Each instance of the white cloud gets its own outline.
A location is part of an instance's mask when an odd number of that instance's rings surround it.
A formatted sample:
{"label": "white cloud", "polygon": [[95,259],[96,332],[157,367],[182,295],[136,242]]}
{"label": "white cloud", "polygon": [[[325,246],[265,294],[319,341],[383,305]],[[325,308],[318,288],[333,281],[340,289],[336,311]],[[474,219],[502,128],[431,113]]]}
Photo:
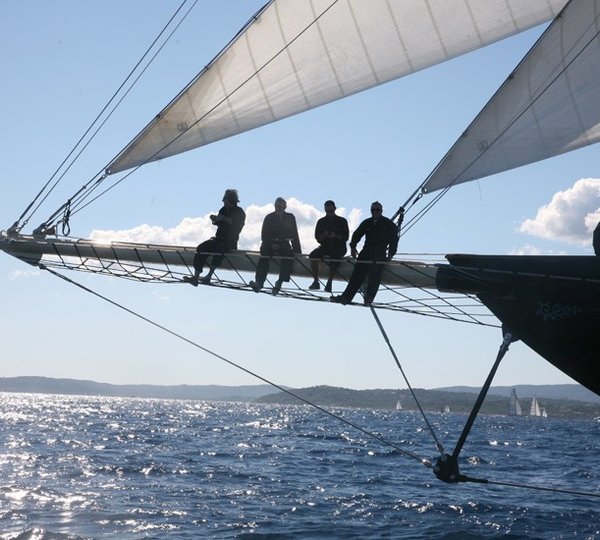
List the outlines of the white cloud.
{"label": "white cloud", "polygon": [[526,245],[520,247],[514,248],[508,253],[511,255],[538,255],[542,254],[541,250],[535,246],[531,245]]}
{"label": "white cloud", "polygon": [[40,275],[40,271],[32,269],[30,270],[16,270],[9,272],[8,277],[10,281],[19,279],[28,278]]}
{"label": "white cloud", "polygon": [[[196,245],[214,235],[215,228],[212,224],[208,215],[194,218],[188,217],[184,218],[179,224],[169,228],[145,224],[124,230],[95,230],[91,232],[90,238],[97,242],[107,242],[114,241],[144,243],[152,243],[164,245]],[[314,236],[314,229],[317,220],[324,215],[323,209],[303,202],[291,196],[287,201],[287,211],[294,214],[297,221],[302,249],[303,253],[308,253],[317,246]],[[246,223],[240,237],[239,249],[259,251],[260,239],[262,224],[265,216],[274,210],[273,203],[269,203],[261,206],[253,204],[244,209],[246,213]],[[361,209],[353,208],[348,214],[344,208],[337,208],[337,214],[348,218],[350,231],[355,230],[360,222],[362,213]]]}
{"label": "white cloud", "polygon": [[572,244],[587,245],[591,243],[592,232],[600,218],[600,179],[579,179],[570,189],[557,192],[549,203],[539,209],[535,218],[526,220],[519,226],[519,231],[537,237],[554,240],[558,240]]}
{"label": "white cloud", "polygon": [[91,239],[97,242],[107,242],[114,241],[144,243],[153,243],[165,245],[194,245],[199,243],[202,239],[209,238],[214,232],[214,228],[208,216],[200,218],[193,218],[185,217],[177,226],[170,228],[164,228],[160,226],[143,224],[130,229],[120,230],[93,230],[90,235]]}
{"label": "white cloud", "polygon": [[153,294],[154,298],[155,298],[160,301],[166,301],[170,300],[170,296],[166,295],[155,290],[152,294]]}
{"label": "white cloud", "polygon": [[510,251],[509,255],[564,255],[567,254],[563,251],[556,251],[550,250],[544,251],[537,247],[532,245],[527,245],[516,248],[514,248]]}

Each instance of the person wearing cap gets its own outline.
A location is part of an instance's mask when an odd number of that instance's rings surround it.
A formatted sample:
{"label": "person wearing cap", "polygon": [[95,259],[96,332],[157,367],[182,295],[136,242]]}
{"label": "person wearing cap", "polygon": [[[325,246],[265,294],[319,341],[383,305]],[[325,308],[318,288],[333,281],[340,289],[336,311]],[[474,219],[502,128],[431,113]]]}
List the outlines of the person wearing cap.
{"label": "person wearing cap", "polygon": [[276,256],[281,258],[279,276],[272,290],[273,295],[278,294],[283,283],[290,280],[293,263],[294,253],[301,253],[300,243],[296,220],[294,215],[285,211],[287,207],[285,199],[278,197],[274,203],[275,211],[267,215],[264,219],[261,232],[260,258],[256,269],[255,280],[248,283],[255,292],[261,291],[268,273],[271,257]]}
{"label": "person wearing cap", "polygon": [[331,293],[333,277],[339,264],[339,260],[344,256],[347,250],[346,243],[349,237],[349,232],[348,223],[346,219],[335,214],[336,206],[333,200],[327,200],[324,204],[324,208],[326,215],[317,221],[315,229],[315,238],[320,245],[309,254],[311,269],[313,276],[313,282],[308,288],[312,290],[318,290],[320,286],[318,275],[319,271],[319,259],[328,258],[333,260],[329,263],[329,275],[324,290]]}
{"label": "person wearing cap", "polygon": [[[226,189],[222,200],[223,206],[216,215],[210,215],[210,220],[217,228],[215,236],[197,246],[194,262],[194,276],[184,276],[184,281],[197,287],[199,282],[205,284],[209,283],[216,267],[220,266],[225,253],[236,249],[240,233],[245,223],[246,215],[243,209],[238,206],[239,200],[237,189]],[[204,277],[200,277],[207,259],[212,254],[212,258],[208,273]]]}
{"label": "person wearing cap", "polygon": [[[371,204],[371,217],[364,220],[352,235],[350,244],[352,257],[357,259],[351,277],[345,290],[340,296],[331,297],[331,301],[343,304],[350,303],[368,275],[367,289],[364,295],[364,304],[369,306],[373,302],[379,286],[384,266],[383,262],[392,259],[396,252],[398,243],[398,228],[393,221],[382,215],[383,208],[380,202],[376,201]],[[361,253],[357,255],[357,245],[364,236],[365,240]]]}

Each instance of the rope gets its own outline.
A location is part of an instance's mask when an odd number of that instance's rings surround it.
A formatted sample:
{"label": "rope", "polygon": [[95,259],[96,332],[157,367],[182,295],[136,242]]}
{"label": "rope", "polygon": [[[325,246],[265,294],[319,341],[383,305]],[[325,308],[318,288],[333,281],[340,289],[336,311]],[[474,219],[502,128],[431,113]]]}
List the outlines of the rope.
{"label": "rope", "polygon": [[485,484],[519,488],[543,491],[562,494],[579,495],[579,496],[600,498],[600,493],[566,489],[542,486],[534,484],[530,484],[514,482],[489,480],[484,480],[479,482]]}
{"label": "rope", "polygon": [[[79,254],[78,242],[73,242],[73,247],[78,253],[78,257],[61,255],[56,245],[51,242],[55,254],[32,259],[28,262],[35,264],[41,262],[48,267],[100,274],[136,281],[167,284],[182,283],[183,277],[191,272],[181,251],[177,251],[178,268],[170,268],[162,252],[167,253],[167,249],[160,246],[144,246],[154,250],[155,263],[144,263],[138,254],[138,261],[121,261],[114,250],[110,259],[104,259],[94,250],[95,257]],[[381,291],[377,301],[373,304],[377,309],[381,309],[483,326],[498,327],[492,320],[493,316],[474,296],[450,294],[444,296],[417,287],[385,286]],[[251,292],[245,273],[238,270],[236,261],[241,255],[225,254],[225,259],[233,269],[224,268],[222,274],[214,276],[210,286],[239,291]],[[329,294],[308,289],[300,282],[302,278],[293,281],[281,289],[278,296],[298,300],[321,302],[330,302]],[[296,257],[296,264],[300,263],[304,269],[309,269],[309,262]],[[267,287],[260,292],[271,295],[271,289]],[[354,302],[348,305],[363,307],[362,302]],[[334,293],[340,283],[334,282]],[[245,260],[254,262],[247,254]]]}
{"label": "rope", "polygon": [[[414,282],[409,282],[413,288],[419,289],[430,296],[439,300],[444,304],[453,308],[459,311],[460,315],[471,318],[473,323],[479,324],[483,324],[474,317],[473,317],[463,310],[458,308],[455,304],[452,304],[445,299],[440,295],[434,293],[433,291],[424,289],[415,285]],[[396,273],[388,267],[386,270],[388,272],[392,275],[398,276],[400,275]],[[416,273],[426,274],[423,272],[419,272],[416,268],[413,267],[410,269]],[[388,290],[392,291],[393,289],[386,285],[387,286],[383,286]],[[393,291],[398,295],[405,296],[397,291]],[[443,312],[440,310],[435,310],[439,315]],[[431,307],[430,303],[427,307]]]}
{"label": "rope", "polygon": [[333,418],[355,429],[365,435],[393,448],[401,454],[416,460],[428,468],[433,468],[430,461],[402,448],[396,444],[375,433],[371,432],[309,400],[229,359],[166,327],[115,301],[43,265],[39,265],[40,268],[49,272],[53,275],[85,291],[163,331],[214,357],[283,392]]}
{"label": "rope", "polygon": [[[157,47],[156,51],[143,67],[139,69],[144,61],[156,46],[159,40],[171,25],[188,0],[184,0],[177,9],[123,81],[69,153],[24,212],[13,227],[19,223],[63,167],[72,156],[74,157],[44,196],[32,211],[30,215],[19,228],[19,230],[27,224],[29,220],[40,207],[75,163],[130,92],[174,34],[198,2],[198,0],[194,0],[192,5],[177,23],[162,43]],[[98,180],[88,189],[89,182],[69,199],[73,202],[83,201],[93,192],[107,176],[99,173],[91,179],[98,178]],[[100,123],[100,120],[110,106],[117,98],[127,83],[138,70],[139,73]],[[49,225],[60,213],[63,207],[61,207],[44,222],[43,226]],[[96,124],[97,127],[85,143],[81,145]],[[81,146],[79,152],[73,156],[74,152]]]}
{"label": "rope", "polygon": [[442,445],[439,441],[432,426],[428,420],[414,391],[401,365],[393,347],[377,314],[375,309],[370,305],[370,310],[389,349],[402,375],[407,386],[410,391],[415,402],[436,444],[437,449],[442,455],[444,450]]}

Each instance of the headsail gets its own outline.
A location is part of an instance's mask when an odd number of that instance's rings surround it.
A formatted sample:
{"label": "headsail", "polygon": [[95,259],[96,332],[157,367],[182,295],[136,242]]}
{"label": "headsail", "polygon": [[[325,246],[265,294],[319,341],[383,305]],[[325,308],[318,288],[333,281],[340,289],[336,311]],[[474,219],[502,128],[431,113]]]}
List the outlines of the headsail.
{"label": "headsail", "polygon": [[316,0],[299,2],[295,0],[272,0],[237,36],[108,166],[108,173],[114,173],[176,154],[279,120],[425,68],[534,26],[555,16],[567,0],[459,0],[412,0]]}
{"label": "headsail", "polygon": [[430,192],[497,173],[573,150],[600,141],[600,108],[598,100],[600,93],[600,0],[579,1],[571,0],[513,73],[471,124],[436,168],[423,187],[423,192]]}

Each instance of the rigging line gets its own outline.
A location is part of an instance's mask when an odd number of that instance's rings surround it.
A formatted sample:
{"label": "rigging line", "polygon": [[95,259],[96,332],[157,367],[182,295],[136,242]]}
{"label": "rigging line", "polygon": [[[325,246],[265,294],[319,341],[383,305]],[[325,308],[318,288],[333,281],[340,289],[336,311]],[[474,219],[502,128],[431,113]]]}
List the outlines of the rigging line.
{"label": "rigging line", "polygon": [[[457,306],[448,301],[440,295],[436,294],[429,290],[424,289],[426,288],[416,286],[415,284],[407,280],[408,283],[414,288],[418,289],[434,298],[439,300],[448,306],[454,309],[460,313],[464,316],[473,319],[473,322],[480,323],[476,319]],[[426,276],[427,275],[424,271],[420,271],[416,268],[411,266],[410,268],[416,273]],[[400,276],[392,270],[388,268],[387,271],[393,275]],[[397,291],[393,291],[402,297],[406,296]],[[399,262],[406,267],[409,266],[405,263]],[[434,308],[436,312],[441,313],[441,311],[435,308]],[[390,288],[386,286],[387,290],[391,290]],[[423,305],[426,305],[424,301],[423,300]]]}
{"label": "rigging line", "polygon": [[[196,5],[199,0],[195,0],[190,8],[186,12],[136,77],[131,83],[125,92],[116,103],[103,121],[94,132],[92,136],[86,144],[80,151],[69,166],[57,181],[50,191],[52,191],[81,154],[87,147],[132,90],[162,50]],[[74,211],[71,212],[71,215],[75,213],[77,208],[94,192],[107,177],[107,174],[101,174],[106,170],[106,166],[92,178],[98,178],[91,188],[87,189],[87,184],[72,197]],[[115,98],[118,93],[133,74],[164,32],[187,1],[184,1],[136,65],[103,110],[102,113]],[[46,223],[51,222],[60,212],[60,208],[48,219]],[[43,199],[38,205],[34,211],[36,211],[43,202]],[[50,193],[50,192],[44,197],[44,201]],[[97,122],[98,118],[93,122]]]}
{"label": "rigging line", "polygon": [[600,498],[600,493],[566,489],[562,488],[557,488],[523,483],[504,481],[487,480],[482,481],[481,483],[511,487],[551,492],[556,493],[576,495],[588,497]]}
{"label": "rigging line", "polygon": [[128,313],[208,354],[266,383],[331,417],[355,429],[365,435],[393,448],[400,453],[408,457],[415,459],[428,468],[432,468],[432,464],[429,460],[420,457],[416,454],[402,448],[396,444],[375,433],[370,432],[354,423],[322,407],[283,387],[229,359],[164,326],[117,302],[43,265],[39,264],[39,268],[47,271],[65,281]]}
{"label": "rigging line", "polygon": [[[188,0],[183,1],[157,36],[108,101],[70,151],[20,217],[17,223],[20,222],[36,201],[48,187],[52,181],[78,148],[113,102],[136,71],[181,10]],[[68,166],[62,173],[52,186],[33,210],[23,225],[24,226],[56,187],[97,134],[109,119],[117,108],[132,89],[139,79],[146,71],[151,63],[166,44],[173,34],[196,4],[198,0],[195,1],[191,8],[185,13],[183,17],[149,61],[116,104],[110,111],[106,117],[89,138],[85,144],[73,158]]]}
{"label": "rigging line", "polygon": [[[114,188],[144,165],[151,162],[162,152],[175,142],[185,135],[202,121],[221,105],[226,102],[237,92],[281,55],[296,41],[325,15],[329,11],[341,0],[334,0],[330,5],[288,43],[276,53],[252,74],[243,81],[234,89],[207,111],[199,118],[166,144],[161,147],[142,163],[134,168],[128,173],[105,190],[100,193],[76,211],[72,212],[72,215],[83,209],[103,195]],[[208,65],[203,71],[209,68],[231,43],[248,27],[251,22],[254,22],[269,4],[266,4],[240,31],[230,42]],[[178,95],[181,96],[191,85],[194,81],[198,80],[198,76]],[[170,105],[170,103],[160,114],[161,118]],[[177,98],[171,102],[172,104]]]}
{"label": "rigging line", "polygon": [[393,347],[378,316],[374,307],[370,305],[370,310],[389,349],[400,371],[425,422],[436,444],[437,450],[443,455],[444,450],[435,433],[432,426],[428,420],[412,387],[400,363]]}
{"label": "rigging line", "polygon": [[[132,83],[129,88],[112,110],[111,115],[114,111],[121,103],[146,71],[162,50],[196,5],[199,0],[195,0],[192,6],[185,13],[182,18],[172,30],[168,36],[133,82]],[[77,200],[74,207],[77,208],[90,196],[93,191],[99,187],[99,183],[96,183],[91,189]],[[108,175],[104,174],[100,181],[105,180]],[[107,170],[105,165],[103,171]],[[105,120],[103,124],[100,127],[107,121]],[[184,0],[184,2],[188,0]]]}
{"label": "rigging line", "polygon": [[456,181],[456,179],[453,183],[447,186],[430,201],[406,223],[401,232],[400,237],[401,237],[413,227],[417,222],[421,220],[424,216],[453,186]]}
{"label": "rigging line", "polygon": [[[442,303],[455,310],[460,314],[470,319],[474,323],[479,324],[483,324],[475,318],[475,317],[468,313],[459,306],[449,301],[448,297],[443,297],[442,295],[434,293],[432,290],[429,290],[422,287],[418,287],[413,284],[413,287],[417,288],[430,297],[440,300]],[[420,271],[416,268],[412,267],[413,271],[414,271],[423,275],[427,275],[424,271]],[[419,302],[423,302],[423,305],[427,306],[424,300]],[[396,293],[401,295],[402,297],[406,296],[401,294],[396,291]],[[394,274],[393,270],[387,270]],[[440,310],[436,309],[436,311],[441,312]]]}

